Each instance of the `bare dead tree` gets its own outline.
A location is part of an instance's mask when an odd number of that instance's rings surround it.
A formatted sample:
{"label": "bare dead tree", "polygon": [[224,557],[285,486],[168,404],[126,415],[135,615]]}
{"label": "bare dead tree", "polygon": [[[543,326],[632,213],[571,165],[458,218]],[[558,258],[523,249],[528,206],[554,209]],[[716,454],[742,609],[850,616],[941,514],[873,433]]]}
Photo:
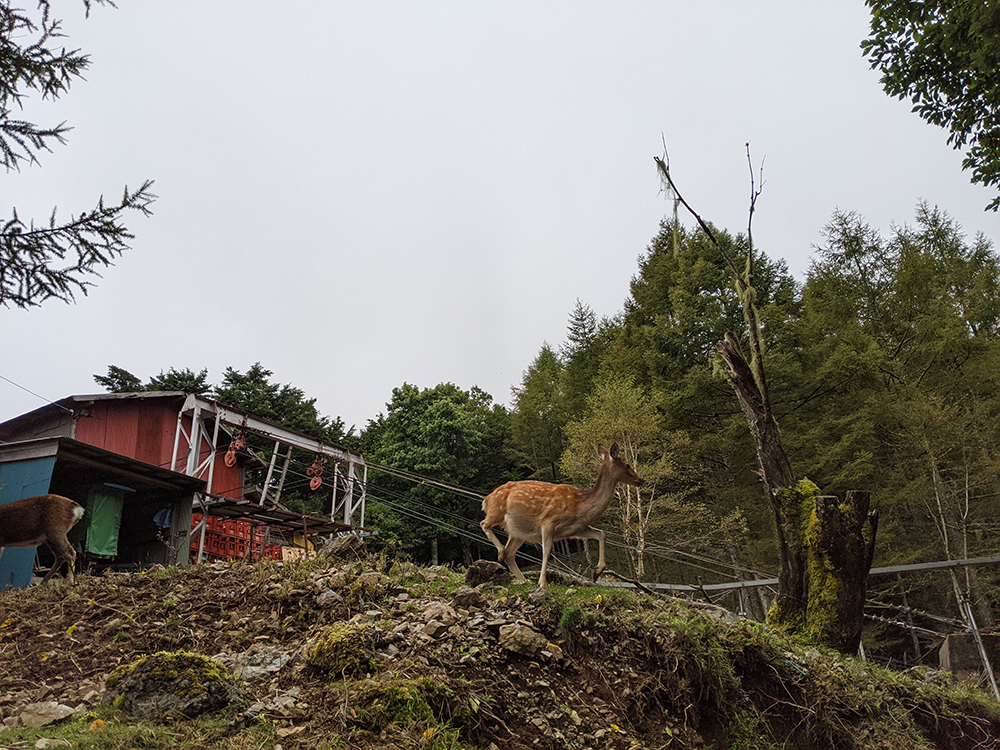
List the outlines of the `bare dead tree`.
{"label": "bare dead tree", "polygon": [[[877,513],[868,514],[868,493],[853,493],[839,507],[844,519],[831,519],[828,503],[822,504],[823,517],[816,517],[815,504],[818,488],[807,480],[797,482],[773,412],[764,363],[754,284],[755,251],[753,241],[752,224],[757,200],[763,188],[763,161],[758,182],[755,178],[749,143],[745,144],[750,175],[750,198],[747,228],[748,250],[743,270],[721,244],[712,229],[684,198],[671,175],[666,158],[654,157],[662,182],[691,215],[730,268],[743,311],[750,354],[748,363],[736,333],[729,332],[715,349],[729,368],[729,378],[749,426],[759,460],[761,477],[775,518],[780,564],[777,596],[767,619],[772,623],[796,629],[815,625],[813,634],[843,650],[856,650],[859,641],[865,589],[877,525]],[[846,586],[842,600],[823,591],[809,592],[810,566],[833,563],[835,567],[829,589]],[[856,554],[830,559],[829,550],[857,547],[857,538],[867,517],[871,524],[871,537]],[[860,603],[856,593],[860,584]]]}

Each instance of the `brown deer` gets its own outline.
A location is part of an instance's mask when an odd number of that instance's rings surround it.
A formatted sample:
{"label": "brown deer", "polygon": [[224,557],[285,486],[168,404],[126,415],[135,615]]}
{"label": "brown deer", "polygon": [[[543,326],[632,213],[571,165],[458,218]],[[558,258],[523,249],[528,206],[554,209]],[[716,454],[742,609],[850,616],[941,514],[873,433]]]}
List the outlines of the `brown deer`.
{"label": "brown deer", "polygon": [[[595,581],[606,568],[604,532],[590,525],[607,507],[619,482],[639,487],[645,482],[619,454],[618,445],[614,443],[609,451],[602,445],[598,447],[601,465],[595,485],[590,490],[582,490],[569,485],[532,481],[509,482],[495,490],[483,500],[482,508],[486,516],[480,525],[487,536],[499,550],[499,562],[506,563],[519,582],[527,582],[515,561],[516,551],[525,541],[542,544],[542,563],[538,586],[543,588],[547,585],[546,570],[553,543],[568,538],[597,539],[599,543],[599,562],[594,574]],[[508,535],[507,545],[502,545],[492,529],[502,524]]]}
{"label": "brown deer", "polygon": [[55,561],[41,583],[47,582],[66,562],[68,567],[67,578],[70,583],[74,583],[74,569],[76,553],[67,538],[67,533],[84,514],[84,508],[69,498],[53,494],[25,498],[11,503],[0,505],[0,555],[5,547],[35,547],[45,542],[55,555]]}

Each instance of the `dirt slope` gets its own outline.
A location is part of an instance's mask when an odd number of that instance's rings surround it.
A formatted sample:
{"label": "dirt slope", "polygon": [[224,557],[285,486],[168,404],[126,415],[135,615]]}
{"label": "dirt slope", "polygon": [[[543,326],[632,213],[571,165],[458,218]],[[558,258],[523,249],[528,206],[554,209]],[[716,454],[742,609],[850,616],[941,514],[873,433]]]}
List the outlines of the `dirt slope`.
{"label": "dirt slope", "polygon": [[[0,732],[0,745],[27,747],[39,736],[66,738],[74,747],[385,748],[699,748],[1000,748],[1000,709],[982,693],[927,683],[922,675],[896,674],[791,641],[758,625],[728,622],[682,602],[593,587],[552,586],[541,598],[525,585],[466,587],[463,572],[420,568],[380,557],[357,561],[312,560],[303,563],[215,564],[182,569],[79,577],[72,589],[64,584],[0,593],[0,718],[13,725],[29,703],[52,700],[80,708],[77,717],[60,726]],[[186,651],[205,655],[256,656],[261,668],[242,682],[246,701],[208,719],[182,721],[177,717],[141,722],[99,703],[105,677],[116,667],[157,651]],[[347,633],[323,667],[306,654],[317,638],[331,642]]]}

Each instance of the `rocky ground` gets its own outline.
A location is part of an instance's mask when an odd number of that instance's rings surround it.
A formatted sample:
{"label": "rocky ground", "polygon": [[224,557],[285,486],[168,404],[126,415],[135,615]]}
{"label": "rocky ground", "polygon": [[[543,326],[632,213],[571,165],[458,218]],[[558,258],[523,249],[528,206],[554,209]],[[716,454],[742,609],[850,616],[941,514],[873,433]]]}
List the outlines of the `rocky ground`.
{"label": "rocky ground", "polygon": [[[958,686],[930,685],[921,675],[892,673],[784,638],[760,625],[728,622],[718,611],[685,602],[590,586],[551,585],[548,591],[475,577],[479,570],[426,569],[380,557],[352,559],[322,558],[298,563],[216,564],[180,569],[79,577],[72,588],[61,582],[0,596],[0,747],[33,747],[36,741],[63,741],[74,747],[307,748],[594,748],[931,748],[1000,748],[1000,710],[986,695]],[[187,708],[140,701],[141,682],[122,683],[137,659],[162,652],[212,657],[239,678],[221,704],[197,720],[186,720]],[[159,665],[153,673],[175,679],[179,670]]]}

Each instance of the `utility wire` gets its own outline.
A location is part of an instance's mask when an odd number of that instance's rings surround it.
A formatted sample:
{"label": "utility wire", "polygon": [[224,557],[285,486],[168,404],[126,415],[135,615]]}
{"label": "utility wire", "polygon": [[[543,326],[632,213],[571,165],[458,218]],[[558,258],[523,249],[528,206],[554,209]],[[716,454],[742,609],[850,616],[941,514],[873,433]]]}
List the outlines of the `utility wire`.
{"label": "utility wire", "polygon": [[[711,574],[740,581],[740,573],[763,578],[774,577],[764,572],[692,552],[688,552],[672,547],[653,545],[644,549],[644,554],[656,558],[670,561]],[[371,470],[420,485],[432,487],[467,499],[481,501],[484,496],[470,488],[442,481],[430,476],[366,460],[365,465]],[[378,491],[384,494],[392,495],[399,501],[422,508],[426,512],[421,514],[418,520],[441,527],[437,519],[444,515],[463,525],[463,530],[454,532],[482,544],[482,537],[467,529],[479,525],[478,521],[448,510],[422,502],[410,495],[399,493],[384,487],[379,487]],[[312,478],[305,474],[306,463],[295,458],[291,458],[286,476],[291,475],[299,480],[285,483],[283,491],[293,492],[309,484]],[[606,546],[625,551],[633,549],[623,534],[613,531],[606,531]],[[400,505],[383,498],[379,501],[396,512],[406,514]],[[236,487],[228,490],[212,492],[223,495],[243,488]],[[374,497],[370,489],[366,487],[366,497],[370,500]],[[260,460],[265,460],[248,449],[245,455],[253,455]],[[456,530],[452,525],[442,526],[450,530]],[[575,562],[582,564],[582,560],[576,557]],[[224,451],[218,447],[217,453]]]}
{"label": "utility wire", "polygon": [[17,383],[2,375],[0,375],[0,379],[44,401],[48,404],[56,406],[73,415],[73,410],[47,398],[33,391],[28,388]]}
{"label": "utility wire", "polygon": [[484,495],[472,489],[458,485],[441,481],[428,476],[419,474],[415,472],[393,468],[381,464],[370,462],[366,458],[366,464],[369,468],[395,477],[412,481],[418,484],[436,487],[477,501],[482,501]]}
{"label": "utility wire", "polygon": [[[754,575],[759,578],[773,577],[764,572],[674,548],[658,547],[647,547],[644,553],[656,558],[670,561],[714,575],[739,580],[738,575],[706,566],[713,565]],[[367,467],[385,474],[427,486],[432,486],[463,497],[479,500],[484,496],[468,488],[440,481],[428,476],[405,470],[399,470],[366,460]],[[478,521],[446,509],[425,503],[409,495],[399,493],[381,486],[379,492],[393,496],[398,500],[421,508],[426,512],[419,518],[430,524],[432,516],[446,516],[459,522],[465,527],[475,527],[479,525]],[[633,549],[622,534],[614,531],[606,531],[606,546],[625,551]],[[302,477],[304,482],[285,486],[290,491],[308,483],[310,477],[290,468],[289,473]],[[463,529],[462,535],[479,542],[483,541],[478,534]],[[396,512],[402,512],[398,503],[384,502]],[[584,560],[570,556],[571,560],[583,565]],[[290,464],[306,465],[293,458]],[[698,562],[690,562],[676,558],[687,557]],[[369,500],[373,497],[370,488],[366,493]]]}

